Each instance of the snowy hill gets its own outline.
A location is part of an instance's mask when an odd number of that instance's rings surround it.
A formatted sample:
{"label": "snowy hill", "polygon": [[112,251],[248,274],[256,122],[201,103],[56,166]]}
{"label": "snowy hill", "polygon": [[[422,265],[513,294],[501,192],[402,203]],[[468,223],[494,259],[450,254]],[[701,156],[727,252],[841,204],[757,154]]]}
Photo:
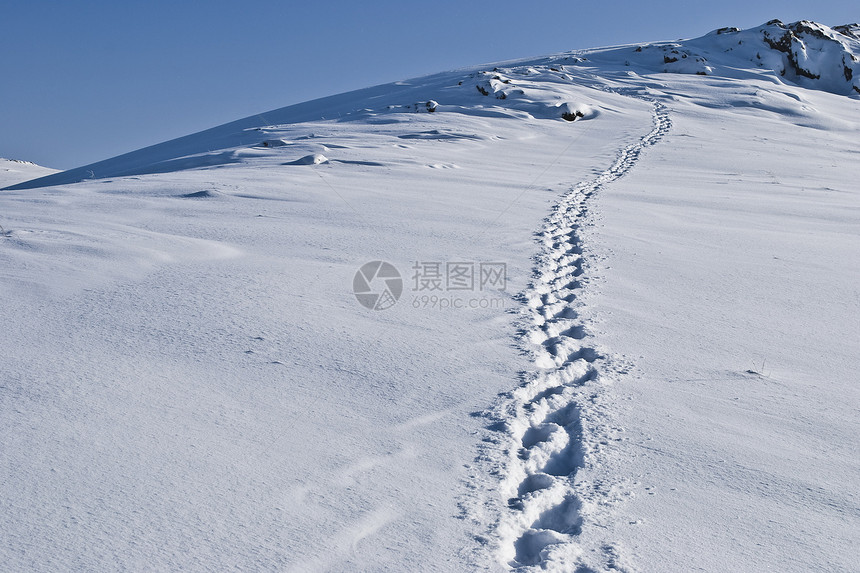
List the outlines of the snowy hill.
{"label": "snowy hill", "polygon": [[22,182],[43,177],[57,172],[57,170],[43,167],[27,161],[0,158],[0,186],[4,187],[16,184]]}
{"label": "snowy hill", "polygon": [[748,30],[724,28],[698,39],[595,49],[483,66],[369,88],[268,112],[81,168],[22,182],[17,173],[0,195],[0,432],[0,557],[10,570],[516,571],[848,571],[860,529],[860,466],[855,450],[859,432],[860,250],[858,27],[773,22]]}
{"label": "snowy hill", "polygon": [[77,182],[89,179],[168,172],[248,161],[261,155],[261,148],[287,146],[296,151],[312,151],[319,146],[302,146],[290,129],[294,124],[327,119],[338,123],[362,121],[395,121],[403,112],[435,112],[482,116],[580,119],[592,116],[589,106],[566,100],[565,83],[586,81],[595,64],[603,69],[623,66],[654,72],[686,73],[736,79],[759,77],[845,95],[860,95],[860,26],[854,24],[829,28],[806,20],[787,25],[776,19],[762,26],[742,31],[736,28],[721,28],[699,39],[680,42],[665,42],[636,46],[582,51],[534,60],[510,62],[491,69],[478,68],[365,89],[268,112],[111,159],[11,187],[21,189]]}

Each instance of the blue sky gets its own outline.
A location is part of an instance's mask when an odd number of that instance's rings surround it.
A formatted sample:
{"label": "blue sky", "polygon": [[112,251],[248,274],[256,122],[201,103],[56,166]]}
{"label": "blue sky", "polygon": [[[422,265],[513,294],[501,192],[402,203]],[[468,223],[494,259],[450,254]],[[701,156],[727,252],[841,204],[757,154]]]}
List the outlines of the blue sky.
{"label": "blue sky", "polygon": [[56,168],[72,168],[264,111],[339,92],[469,65],[597,46],[696,37],[722,26],[752,27],[775,17],[787,21],[809,19],[832,25],[860,20],[856,2],[743,2],[731,0],[694,5],[678,1],[626,2],[494,1],[450,1],[303,2],[272,0],[265,2],[132,2],[5,0],[0,25],[3,83],[0,92],[0,157],[25,159]]}

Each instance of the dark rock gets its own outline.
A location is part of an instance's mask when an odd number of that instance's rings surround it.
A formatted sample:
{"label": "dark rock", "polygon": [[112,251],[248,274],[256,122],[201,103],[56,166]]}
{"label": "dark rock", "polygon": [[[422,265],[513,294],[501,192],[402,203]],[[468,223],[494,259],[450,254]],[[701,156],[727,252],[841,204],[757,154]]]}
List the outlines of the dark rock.
{"label": "dark rock", "polygon": [[811,27],[809,21],[800,21],[790,25],[790,27],[795,34],[807,34],[820,39],[832,39],[819,29]]}
{"label": "dark rock", "polygon": [[763,40],[767,43],[770,48],[787,54],[791,53],[791,44],[792,36],[791,32],[787,31],[778,38],[774,38],[770,36],[767,31],[763,31]]}
{"label": "dark rock", "polygon": [[833,27],[832,29],[837,32],[847,37],[860,40],[860,26],[856,23],[851,24],[843,25]]}

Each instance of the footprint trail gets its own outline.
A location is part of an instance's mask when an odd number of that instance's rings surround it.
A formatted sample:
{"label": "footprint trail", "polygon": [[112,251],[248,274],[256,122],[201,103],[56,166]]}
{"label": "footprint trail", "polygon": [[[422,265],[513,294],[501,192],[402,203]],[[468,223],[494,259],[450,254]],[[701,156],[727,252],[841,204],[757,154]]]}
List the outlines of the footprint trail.
{"label": "footprint trail", "polygon": [[[661,103],[648,99],[652,106],[653,129],[638,141],[620,150],[614,163],[594,179],[576,185],[555,206],[538,236],[542,252],[536,257],[535,277],[521,297],[526,307],[524,325],[519,332],[520,347],[534,358],[534,370],[522,375],[523,384],[505,397],[489,417],[496,421],[490,428],[505,433],[502,459],[495,470],[501,477],[501,492],[508,505],[495,529],[498,560],[516,570],[567,571],[593,571],[576,541],[585,526],[583,507],[591,501],[577,491],[575,475],[596,448],[595,412],[589,412],[601,391],[601,368],[608,367],[574,307],[584,276],[583,242],[580,231],[586,216],[589,199],[606,185],[622,177],[634,167],[644,149],[658,142],[670,129],[671,123],[667,110]],[[614,548],[607,546],[605,559],[611,560]],[[631,92],[622,95],[643,97]]]}

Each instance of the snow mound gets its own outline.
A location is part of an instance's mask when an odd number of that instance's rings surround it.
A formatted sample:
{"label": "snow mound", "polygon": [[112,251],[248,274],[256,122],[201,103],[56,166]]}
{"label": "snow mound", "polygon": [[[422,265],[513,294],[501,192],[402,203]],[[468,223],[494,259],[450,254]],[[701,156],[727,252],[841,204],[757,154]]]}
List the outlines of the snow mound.
{"label": "snow mound", "polygon": [[201,191],[188,193],[180,195],[181,198],[196,199],[202,199],[215,198],[220,196],[220,194],[214,191],[210,190],[203,190]]}
{"label": "snow mound", "polygon": [[541,66],[528,65],[502,68],[497,67],[490,71],[481,71],[470,75],[468,83],[462,82],[469,90],[474,89],[478,96],[502,101],[498,106],[521,111],[533,117],[543,119],[562,119],[568,121],[593,118],[597,115],[591,107],[583,103],[564,101],[565,93],[556,90],[556,84],[564,85],[573,81],[573,77],[566,72],[563,66],[557,65]]}
{"label": "snow mound", "polygon": [[713,68],[707,65],[707,58],[679,43],[670,43],[672,44],[639,46],[633,51],[637,54],[642,54],[641,63],[668,73],[681,73],[703,75],[707,75],[713,72]]}
{"label": "snow mound", "polygon": [[329,162],[328,158],[323,155],[319,153],[310,154],[291,162],[285,163],[285,165],[317,165]]}

